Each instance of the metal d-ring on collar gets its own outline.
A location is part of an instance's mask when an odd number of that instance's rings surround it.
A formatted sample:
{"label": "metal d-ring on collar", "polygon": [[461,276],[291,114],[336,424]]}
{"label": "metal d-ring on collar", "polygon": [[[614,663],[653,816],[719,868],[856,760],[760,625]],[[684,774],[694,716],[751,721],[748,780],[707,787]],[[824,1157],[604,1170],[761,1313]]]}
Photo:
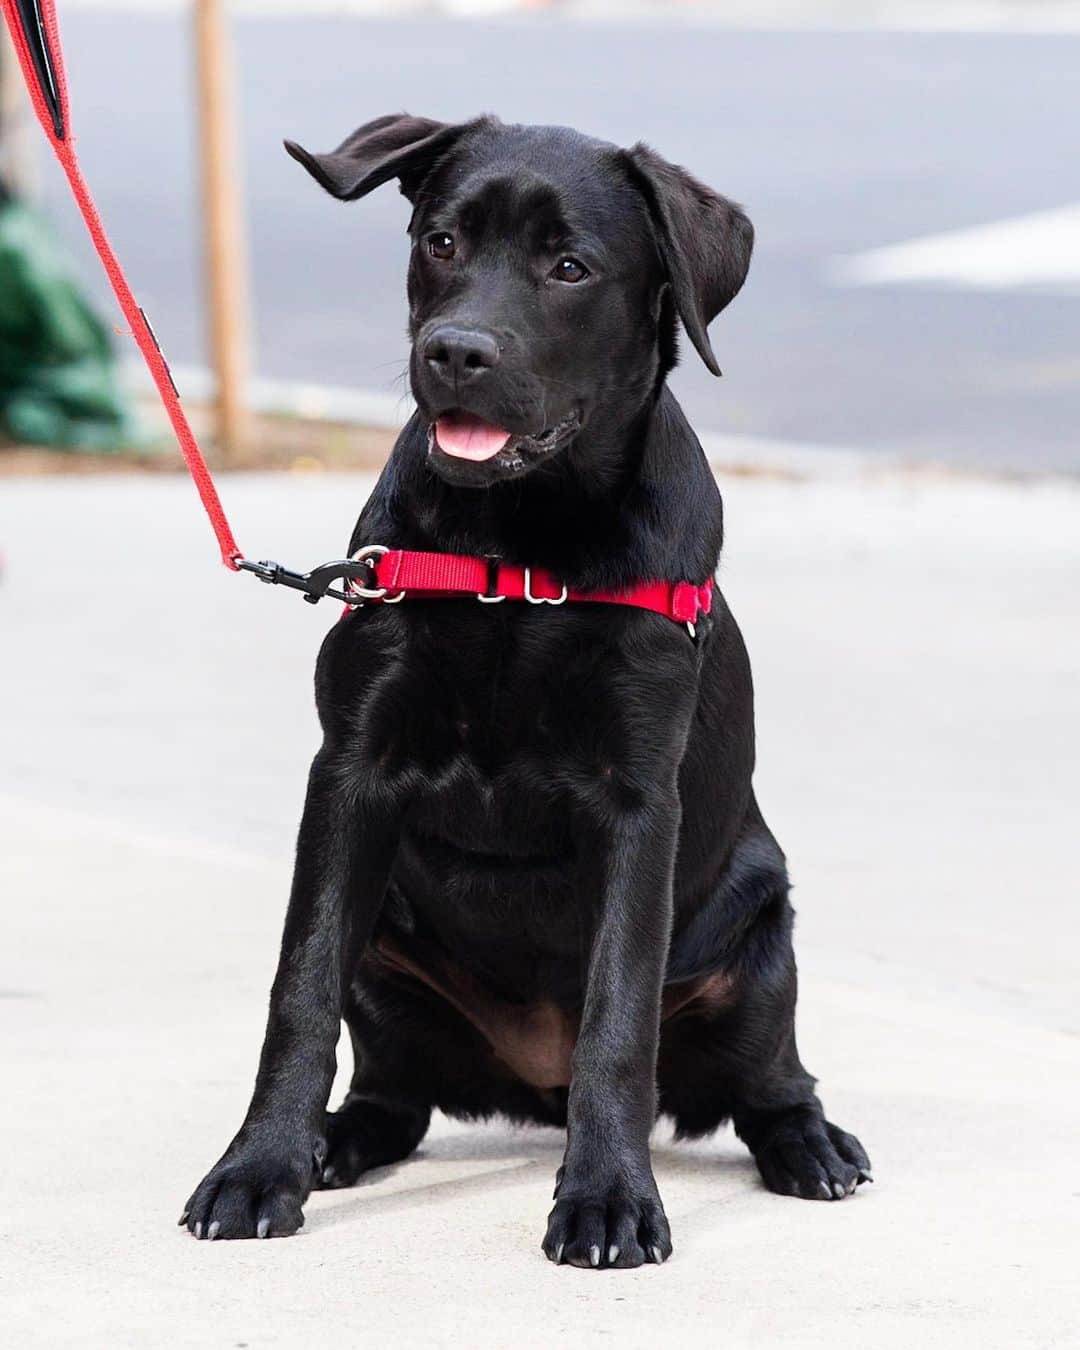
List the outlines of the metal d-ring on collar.
{"label": "metal d-ring on collar", "polygon": [[566,602],[568,595],[568,587],[563,583],[560,596],[553,598],[535,596],[531,589],[531,570],[527,565],[524,569],[524,597],[530,604],[539,604],[560,605]]}
{"label": "metal d-ring on collar", "polygon": [[[387,598],[387,587],[365,587],[351,580],[348,586],[350,596],[361,602],[365,600],[379,600],[386,604],[397,604],[405,598],[406,591],[402,590],[392,598]],[[374,559],[380,558],[390,551],[388,546],[377,544],[369,544],[358,549],[351,557],[350,561],[367,565],[374,576]]]}

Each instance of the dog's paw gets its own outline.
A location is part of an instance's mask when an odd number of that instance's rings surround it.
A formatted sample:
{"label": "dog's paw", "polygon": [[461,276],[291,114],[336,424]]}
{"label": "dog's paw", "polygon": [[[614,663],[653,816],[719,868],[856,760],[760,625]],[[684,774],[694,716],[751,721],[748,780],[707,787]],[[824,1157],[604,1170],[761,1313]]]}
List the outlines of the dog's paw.
{"label": "dog's paw", "polygon": [[315,1186],[319,1189],[334,1189],[352,1186],[366,1172],[401,1160],[413,1153],[425,1134],[430,1120],[430,1108],[416,1104],[376,1099],[350,1093],[346,1101],[339,1110],[327,1114],[324,1121],[325,1150],[320,1167],[316,1169]]}
{"label": "dog's paw", "polygon": [[326,1156],[315,1175],[314,1188],[318,1190],[347,1188],[355,1185],[362,1174],[378,1165],[378,1158],[369,1147],[366,1138],[340,1113],[328,1113],[325,1127],[326,1143]]}
{"label": "dog's paw", "polygon": [[381,1116],[369,1120],[370,1110],[361,1102],[348,1104],[338,1111],[327,1113],[324,1128],[326,1151],[321,1167],[317,1169],[314,1184],[316,1189],[339,1189],[353,1186],[363,1174],[386,1161],[387,1150],[379,1126],[384,1123]]}
{"label": "dog's paw", "polygon": [[315,1163],[310,1154],[305,1158],[286,1158],[248,1146],[230,1149],[200,1183],[186,1205],[179,1221],[198,1239],[224,1239],[282,1237],[296,1233],[304,1223],[302,1206],[311,1188]]}
{"label": "dog's paw", "polygon": [[858,1185],[872,1180],[870,1160],[858,1139],[818,1116],[798,1115],[780,1122],[758,1147],[755,1157],[765,1185],[776,1193],[810,1199],[831,1200],[844,1198],[853,1193]]}
{"label": "dog's paw", "polygon": [[655,1187],[640,1194],[630,1187],[616,1186],[590,1194],[564,1195],[560,1184],[542,1245],[545,1255],[556,1264],[568,1264],[585,1268],[631,1268],[647,1263],[662,1264],[672,1253],[671,1230]]}

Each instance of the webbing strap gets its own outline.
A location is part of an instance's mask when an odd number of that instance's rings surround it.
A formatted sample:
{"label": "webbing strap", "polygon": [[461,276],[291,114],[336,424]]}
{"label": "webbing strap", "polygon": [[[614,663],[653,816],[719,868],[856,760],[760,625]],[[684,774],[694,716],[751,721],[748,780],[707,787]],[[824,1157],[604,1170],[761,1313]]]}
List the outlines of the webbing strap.
{"label": "webbing strap", "polygon": [[186,463],[217,540],[223,562],[234,571],[243,556],[237,546],[207,466],[182,407],[167,364],[146,315],[136,301],[111,246],[77,160],[71,130],[63,59],[53,0],[0,0],[5,18],[36,115],[64,171],[93,242],[130,329],[154,381]]}
{"label": "webbing strap", "polygon": [[710,611],[713,587],[711,578],[701,585],[683,581],[652,580],[635,582],[621,589],[583,591],[565,588],[555,575],[546,570],[482,557],[421,551],[391,549],[370,561],[377,580],[377,588],[388,591],[386,599],[393,603],[395,592],[429,597],[452,594],[473,594],[491,601],[502,599],[555,603],[572,602],[595,602],[626,605],[652,610],[680,623],[696,624],[701,614]]}

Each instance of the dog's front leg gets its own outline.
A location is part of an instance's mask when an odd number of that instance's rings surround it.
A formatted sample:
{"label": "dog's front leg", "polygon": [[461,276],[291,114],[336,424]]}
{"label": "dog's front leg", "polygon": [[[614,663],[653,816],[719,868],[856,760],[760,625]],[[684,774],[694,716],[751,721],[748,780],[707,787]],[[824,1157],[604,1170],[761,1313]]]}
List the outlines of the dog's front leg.
{"label": "dog's front leg", "polygon": [[672,881],[679,820],[678,800],[674,788],[632,810],[620,809],[592,842],[599,845],[599,899],[592,932],[584,1007],[572,1064],[566,1152],[543,1247],[550,1260],[582,1266],[632,1266],[665,1260],[671,1253],[670,1231],[652,1172],[648,1142],[656,1111],[656,1068],[661,993],[672,920]]}
{"label": "dog's front leg", "polygon": [[323,1118],[336,1067],[335,1055],[346,988],[382,903],[396,839],[396,821],[389,798],[358,790],[354,766],[324,749],[313,764],[298,841],[294,878],[255,1088],[245,1120],[226,1152],[193,1193],[180,1220],[199,1238],[279,1237],[295,1232],[303,1223],[302,1209],[324,1151]]}

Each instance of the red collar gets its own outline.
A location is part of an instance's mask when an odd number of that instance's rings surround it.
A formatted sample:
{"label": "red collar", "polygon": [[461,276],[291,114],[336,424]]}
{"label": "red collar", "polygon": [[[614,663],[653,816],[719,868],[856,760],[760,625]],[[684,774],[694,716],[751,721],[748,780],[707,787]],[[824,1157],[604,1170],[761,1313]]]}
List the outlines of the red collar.
{"label": "red collar", "polygon": [[532,568],[494,558],[393,549],[375,543],[358,549],[352,560],[366,564],[370,574],[370,586],[349,582],[352,604],[397,603],[408,598],[431,598],[473,595],[479,602],[492,604],[507,600],[556,605],[568,602],[596,602],[627,605],[651,610],[687,626],[692,637],[700,614],[709,612],[714,584],[711,578],[699,585],[684,581],[655,580],[638,582],[621,589],[581,591],[567,588],[548,570]]}

